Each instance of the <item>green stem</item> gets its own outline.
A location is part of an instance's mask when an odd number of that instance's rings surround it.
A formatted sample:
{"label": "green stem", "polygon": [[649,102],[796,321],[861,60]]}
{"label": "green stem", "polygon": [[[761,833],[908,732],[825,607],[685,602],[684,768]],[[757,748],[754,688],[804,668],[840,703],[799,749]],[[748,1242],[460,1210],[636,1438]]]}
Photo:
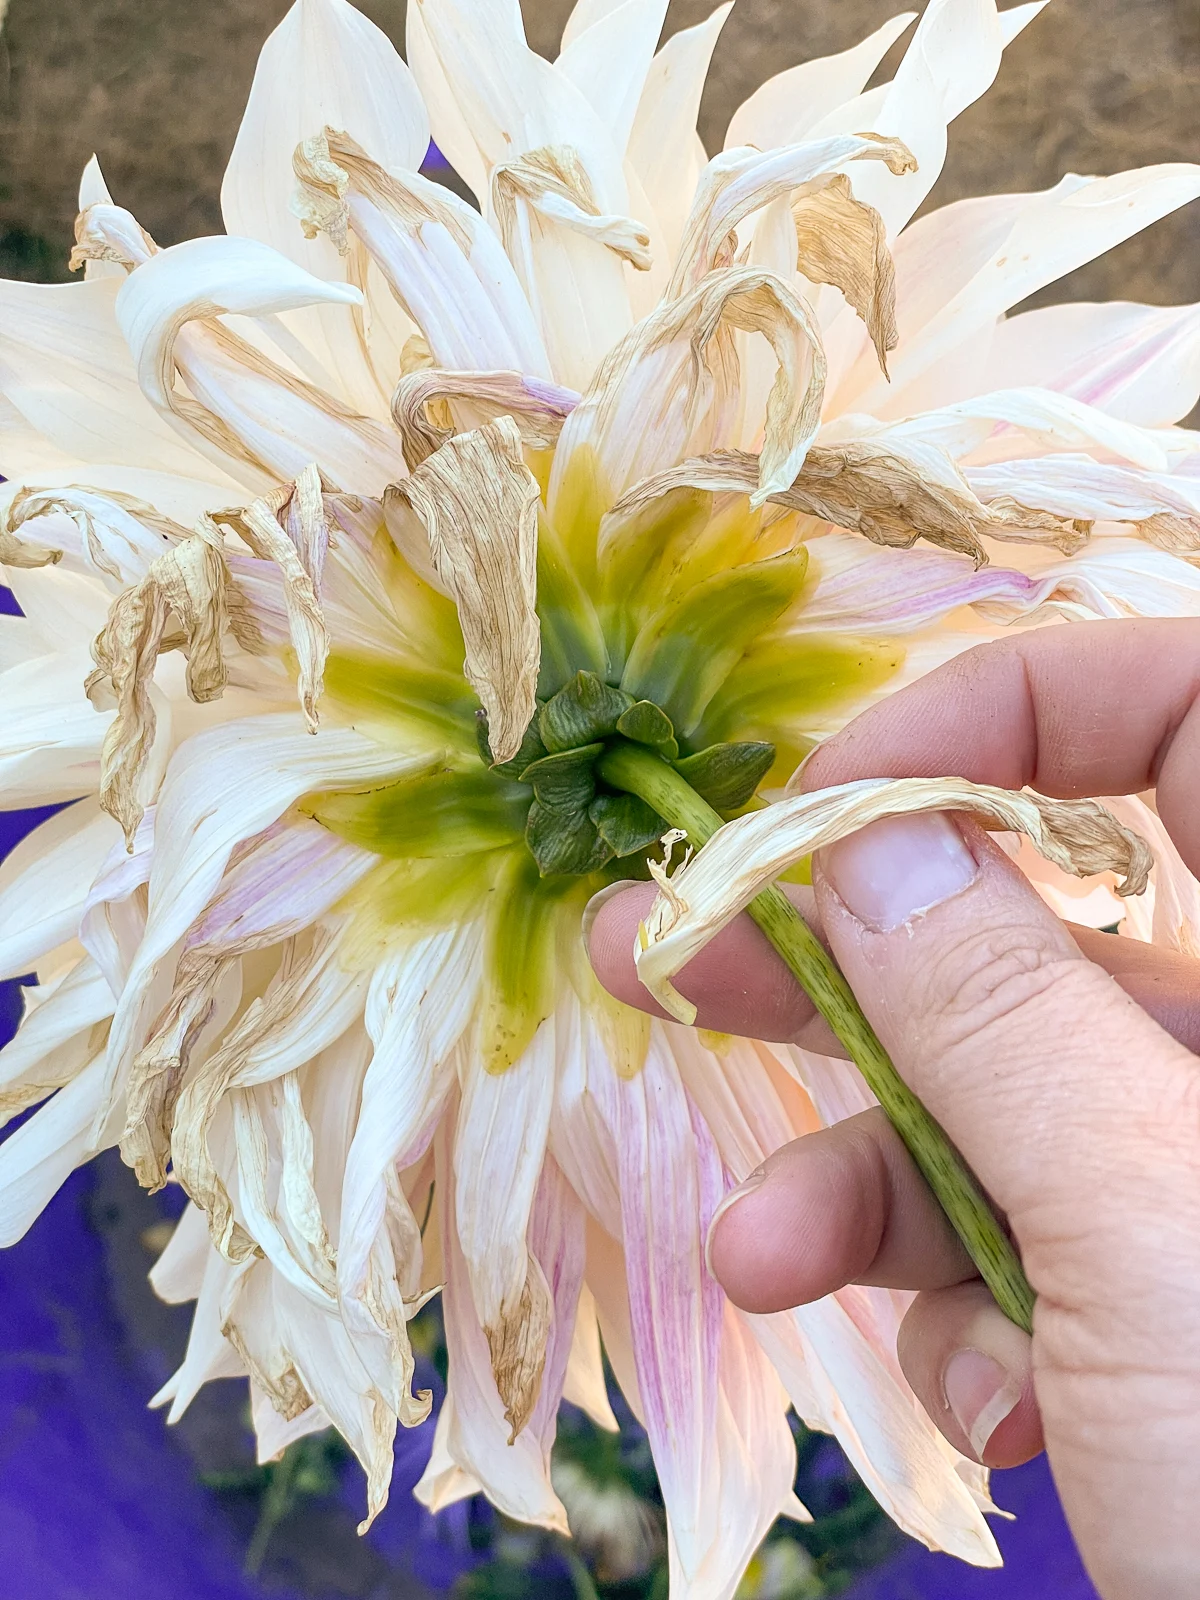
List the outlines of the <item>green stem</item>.
{"label": "green stem", "polygon": [[[1034,1296],[1017,1255],[983,1193],[942,1130],[899,1075],[835,963],[779,887],[772,884],[750,903],[749,913],[785,961],[862,1074],[904,1142],[1001,1309],[1019,1327],[1030,1332]],[[671,825],[685,830],[696,847],[704,846],[724,821],[666,761],[644,748],[625,742],[612,745],[597,762],[596,771],[611,786],[637,794]]]}

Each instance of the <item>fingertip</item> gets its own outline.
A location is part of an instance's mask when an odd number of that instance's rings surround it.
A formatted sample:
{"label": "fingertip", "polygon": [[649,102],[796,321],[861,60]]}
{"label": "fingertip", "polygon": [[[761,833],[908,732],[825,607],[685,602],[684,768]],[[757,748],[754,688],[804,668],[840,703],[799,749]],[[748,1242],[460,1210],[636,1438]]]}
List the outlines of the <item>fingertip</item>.
{"label": "fingertip", "polygon": [[978,1279],[967,1283],[919,1295],[901,1325],[898,1347],[899,1363],[918,1398],[952,1446],[986,1466],[1001,1469],[1023,1464],[1044,1449],[1042,1424],[1033,1384],[1032,1341],[999,1310],[986,1287]]}

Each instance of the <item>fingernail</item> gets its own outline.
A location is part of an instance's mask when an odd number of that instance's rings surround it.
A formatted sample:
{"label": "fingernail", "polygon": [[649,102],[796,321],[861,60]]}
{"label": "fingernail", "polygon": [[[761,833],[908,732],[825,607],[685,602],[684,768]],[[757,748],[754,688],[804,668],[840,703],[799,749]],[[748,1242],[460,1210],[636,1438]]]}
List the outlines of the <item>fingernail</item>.
{"label": "fingernail", "polygon": [[1000,1424],[1011,1414],[1021,1397],[1021,1386],[992,1358],[975,1349],[967,1348],[956,1351],[947,1364],[943,1376],[943,1388],[947,1405],[969,1441],[977,1458],[982,1462],[989,1442]]}
{"label": "fingernail", "polygon": [[633,886],[637,880],[619,880],[598,891],[587,903],[582,914],[581,923],[584,946],[590,957],[591,932],[597,916],[604,905],[611,899]]}
{"label": "fingernail", "polygon": [[710,1222],[705,1245],[705,1261],[710,1275],[715,1277],[711,1260],[711,1248],[718,1225],[731,1209],[750,1194],[762,1186],[767,1176],[766,1163],[757,1168],[737,1187],[728,1193],[717,1207]]}
{"label": "fingernail", "polygon": [[875,931],[887,932],[936,907],[968,887],[978,875],[978,867],[957,826],[942,812],[884,818],[827,848],[821,854],[821,870],[853,915]]}

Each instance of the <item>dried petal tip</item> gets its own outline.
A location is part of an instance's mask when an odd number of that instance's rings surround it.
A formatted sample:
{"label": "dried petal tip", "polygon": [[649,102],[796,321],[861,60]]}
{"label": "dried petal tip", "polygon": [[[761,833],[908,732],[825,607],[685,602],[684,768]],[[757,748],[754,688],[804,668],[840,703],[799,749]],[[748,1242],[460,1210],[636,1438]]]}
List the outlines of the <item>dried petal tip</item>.
{"label": "dried petal tip", "polygon": [[666,1010],[686,1024],[694,1021],[695,1007],[675,990],[670,980],[710,939],[794,862],[884,816],[936,810],[961,810],[982,819],[987,826],[1024,833],[1045,857],[1076,877],[1112,872],[1122,877],[1116,892],[1127,897],[1145,890],[1154,858],[1147,843],[1094,800],[1055,801],[1027,791],[1019,793],[975,784],[959,778],[934,779],[866,780],[792,798],[730,822],[716,832],[705,848],[668,881],[664,868],[651,864],[660,892],[641,931],[635,954],[640,980]]}
{"label": "dried petal tip", "polygon": [[26,543],[16,537],[10,528],[0,528],[0,564],[19,569],[33,569],[55,564],[61,561],[63,554],[62,550]]}
{"label": "dried petal tip", "polygon": [[485,1329],[494,1377],[510,1428],[509,1444],[514,1443],[529,1421],[540,1393],[553,1306],[545,1278],[535,1258],[531,1254],[524,1287],[516,1307],[503,1307],[499,1319]]}
{"label": "dried petal tip", "polygon": [[536,581],[538,485],[523,459],[520,429],[512,417],[506,416],[475,431],[450,439],[394,490],[409,502],[425,527],[436,573],[456,602],[465,645],[465,675],[476,690],[487,716],[491,752],[497,765],[516,756],[536,709],[536,688],[540,663],[540,631],[536,608]]}
{"label": "dried petal tip", "polygon": [[576,151],[567,145],[539,148],[495,167],[492,176],[493,206],[507,252],[516,255],[519,230],[518,201],[523,201],[548,220],[603,245],[641,272],[651,269],[650,236],[644,225],[631,218],[601,214],[590,179]]}

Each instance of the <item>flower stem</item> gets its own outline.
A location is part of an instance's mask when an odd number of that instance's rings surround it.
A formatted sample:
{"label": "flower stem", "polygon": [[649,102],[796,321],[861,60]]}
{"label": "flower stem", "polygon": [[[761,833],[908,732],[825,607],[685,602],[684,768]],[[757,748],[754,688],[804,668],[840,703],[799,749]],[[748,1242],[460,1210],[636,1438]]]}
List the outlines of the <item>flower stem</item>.
{"label": "flower stem", "polygon": [[[858,1068],[892,1122],[1003,1312],[1020,1328],[1031,1331],[1034,1296],[1014,1248],[984,1194],[939,1126],[899,1075],[836,964],[778,886],[772,885],[753,900],[747,911],[781,955]],[[597,763],[596,772],[610,785],[638,795],[672,826],[684,829],[696,847],[703,847],[724,821],[667,761],[645,749],[623,741],[610,747]]]}

